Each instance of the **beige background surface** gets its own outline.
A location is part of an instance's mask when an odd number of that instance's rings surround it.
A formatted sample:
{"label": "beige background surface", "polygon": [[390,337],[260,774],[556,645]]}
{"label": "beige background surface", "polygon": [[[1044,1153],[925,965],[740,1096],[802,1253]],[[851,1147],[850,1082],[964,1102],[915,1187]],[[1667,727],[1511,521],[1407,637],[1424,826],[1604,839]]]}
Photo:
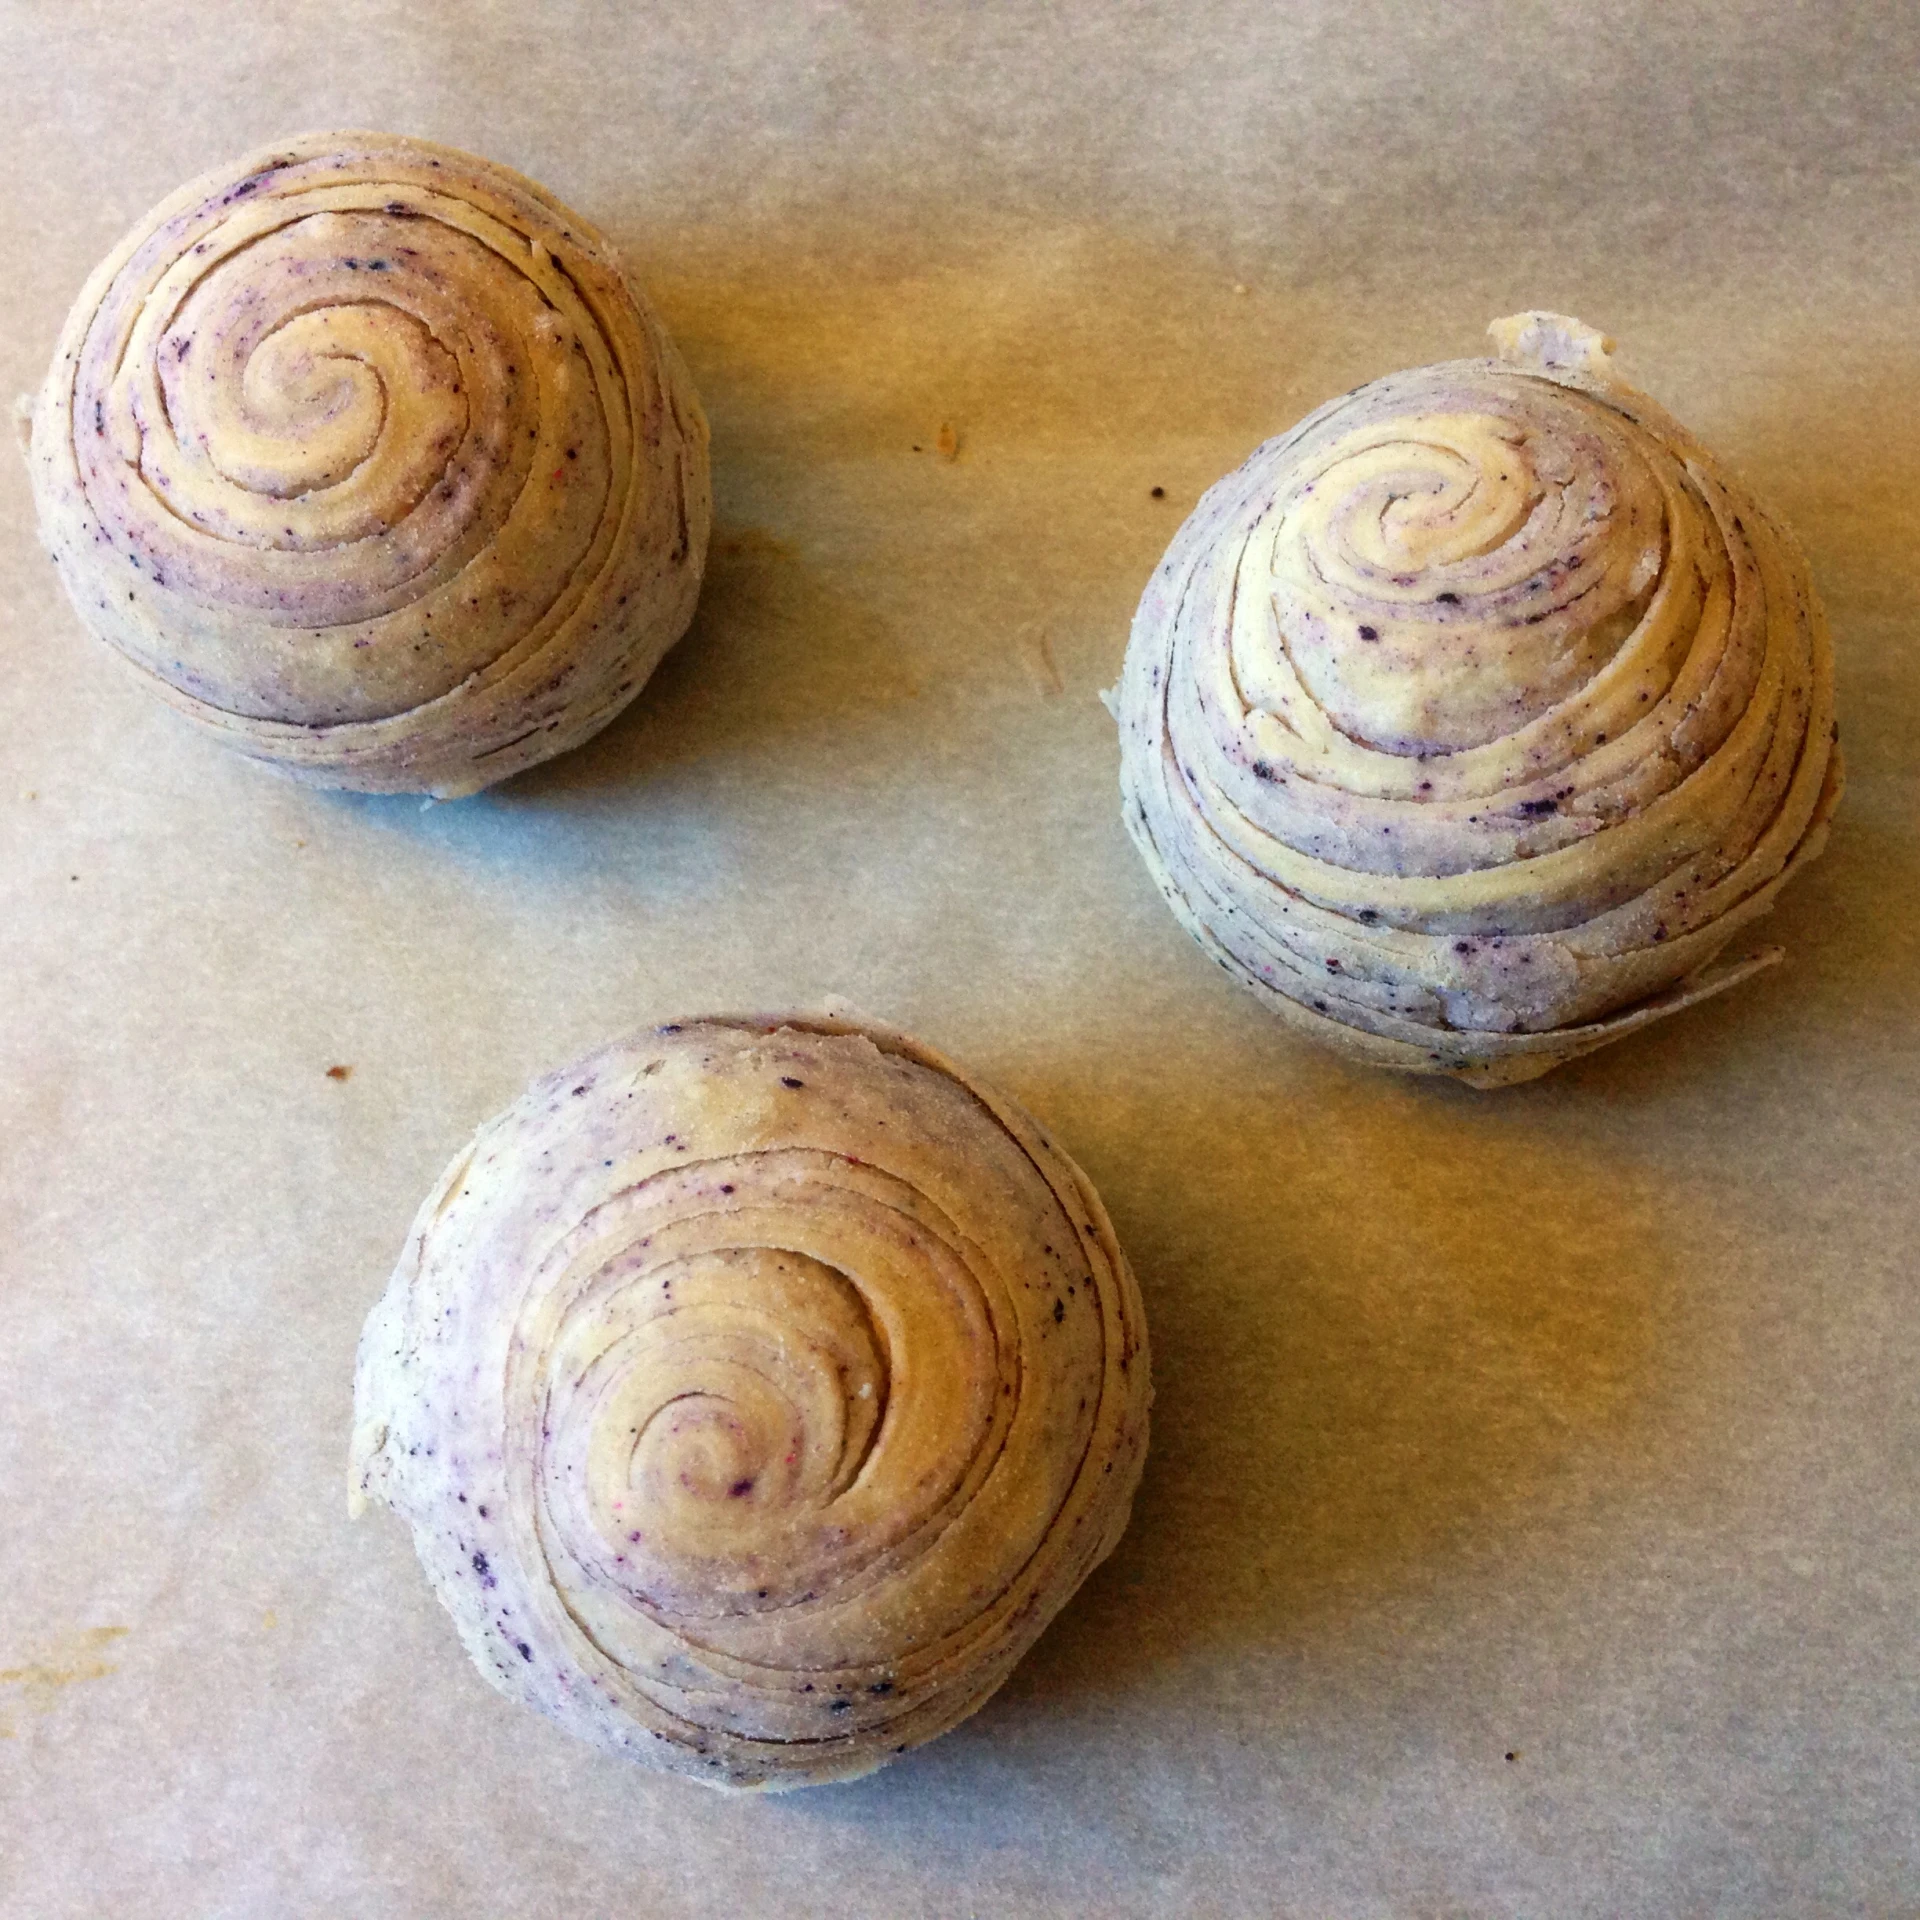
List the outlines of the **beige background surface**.
{"label": "beige background surface", "polygon": [[[720,531],[698,623],[635,710],[581,754],[473,801],[443,807],[304,794],[190,736],[83,639],[34,540],[24,471],[0,461],[0,1907],[14,1915],[1920,1914],[1916,1195],[1920,453],[1920,14],[1910,5],[1194,0],[1175,6],[249,4],[0,3],[0,392],[33,385],[85,271],[144,208],[201,167],[297,127],[362,123],[449,139],[530,171],[615,235],[687,354],[712,416]],[[537,1070],[641,1021],[833,993],[922,1032],[1040,1111],[1100,1184],[1147,1290],[1160,1392],[1135,1528],[994,1704],[955,1735],[862,1785],[732,1803],[595,1754],[495,1697],[468,1668],[395,1523],[344,1517],[351,1352],[416,1203],[458,1142]],[[1769,923],[1787,967],[1538,1085],[1491,1096],[1373,1076],[1313,1053],[1218,978],[1155,897],[1118,824],[1107,684],[1140,586],[1198,491],[1313,403],[1391,367],[1473,351],[1487,318],[1532,304],[1575,312],[1620,337],[1625,368],[1718,447],[1800,531],[1833,614],[1851,789],[1830,850]]]}

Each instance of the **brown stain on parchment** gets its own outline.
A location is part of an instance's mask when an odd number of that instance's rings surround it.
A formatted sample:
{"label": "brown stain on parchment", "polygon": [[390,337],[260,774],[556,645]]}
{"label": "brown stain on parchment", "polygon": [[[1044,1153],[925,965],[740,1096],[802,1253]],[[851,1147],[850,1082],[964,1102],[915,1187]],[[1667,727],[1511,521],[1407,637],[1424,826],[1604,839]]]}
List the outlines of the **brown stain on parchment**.
{"label": "brown stain on parchment", "polygon": [[81,1629],[57,1639],[38,1659],[0,1670],[0,1738],[15,1738],[14,1712],[44,1714],[52,1711],[74,1684],[103,1678],[117,1671],[117,1663],[100,1658],[101,1652],[131,1631],[125,1626]]}

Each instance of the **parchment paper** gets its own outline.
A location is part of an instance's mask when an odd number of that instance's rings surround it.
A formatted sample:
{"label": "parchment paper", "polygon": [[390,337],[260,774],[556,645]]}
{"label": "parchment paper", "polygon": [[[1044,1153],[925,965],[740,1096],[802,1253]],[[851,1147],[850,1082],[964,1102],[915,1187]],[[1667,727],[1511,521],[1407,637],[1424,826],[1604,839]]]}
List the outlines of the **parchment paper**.
{"label": "parchment paper", "polygon": [[[638,707],[584,752],[472,801],[436,807],[303,793],[191,736],[82,636],[35,541],[23,468],[0,460],[0,1486],[0,1903],[10,1915],[1877,1915],[1920,1912],[1916,1215],[1920,457],[1920,18],[1910,6],[1281,0],[1092,6],[327,4],[0,4],[0,394],[31,387],[85,273],[132,219],[201,167],[299,127],[370,124],[451,140],[529,171],[615,235],[686,353],[711,413],[720,528],[698,622]],[[953,1736],[860,1785],[733,1803],[592,1752],[496,1697],[472,1674],[394,1522],[345,1518],[351,1354],[417,1201],[459,1142],[533,1074],[618,1031],[685,1012],[805,1004],[832,992],[923,1034],[1040,1112],[1099,1183],[1147,1291],[1160,1398],[1134,1529],[993,1704]],[[1801,534],[1835,624],[1850,789],[1830,850],[1768,923],[1788,966],[1536,1085],[1489,1096],[1350,1069],[1294,1040],[1193,950],[1150,887],[1118,824],[1108,684],[1140,586],[1203,486],[1322,398],[1394,367],[1475,351],[1488,318],[1531,305],[1573,312],[1619,337],[1624,368],[1725,454]]]}

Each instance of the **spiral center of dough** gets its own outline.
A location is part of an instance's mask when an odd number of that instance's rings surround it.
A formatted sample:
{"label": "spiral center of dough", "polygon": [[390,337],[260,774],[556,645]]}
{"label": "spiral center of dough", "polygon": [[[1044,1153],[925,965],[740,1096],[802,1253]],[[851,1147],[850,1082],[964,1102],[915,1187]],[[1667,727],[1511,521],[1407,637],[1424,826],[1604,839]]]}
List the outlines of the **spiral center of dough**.
{"label": "spiral center of dough", "polygon": [[617,1351],[618,1384],[598,1403],[588,1447],[596,1519],[616,1546],[642,1527],[651,1555],[680,1560],[736,1551],[773,1514],[796,1505],[822,1509],[845,1489],[871,1450],[887,1398],[888,1372],[877,1331],[856,1290],[842,1275],[804,1256],[752,1247],[711,1254],[658,1271],[652,1282],[653,1309]]}
{"label": "spiral center of dough", "polygon": [[[869,1173],[801,1154],[696,1166],[644,1185],[615,1203],[598,1230],[618,1237],[582,1243],[585,1261],[553,1301],[560,1315],[543,1358],[546,1404],[538,1478],[556,1549],[576,1567],[578,1586],[626,1592],[663,1617],[716,1620],[856,1591],[874,1561],[924,1530],[936,1537],[955,1490],[991,1468],[1004,1426],[994,1282],[916,1213],[911,1194]],[[806,1245],[793,1245],[787,1220],[805,1204]],[[716,1181],[727,1206],[710,1211]]]}
{"label": "spiral center of dough", "polygon": [[1338,731],[1359,745],[1403,756],[1454,753],[1504,738],[1574,695],[1604,669],[1637,627],[1661,568],[1662,540],[1657,483],[1644,465],[1579,397],[1532,382],[1501,411],[1418,411],[1357,426],[1304,463],[1265,513],[1242,570],[1235,665],[1257,706],[1274,673],[1260,658],[1276,631],[1288,680],[1295,678]]}

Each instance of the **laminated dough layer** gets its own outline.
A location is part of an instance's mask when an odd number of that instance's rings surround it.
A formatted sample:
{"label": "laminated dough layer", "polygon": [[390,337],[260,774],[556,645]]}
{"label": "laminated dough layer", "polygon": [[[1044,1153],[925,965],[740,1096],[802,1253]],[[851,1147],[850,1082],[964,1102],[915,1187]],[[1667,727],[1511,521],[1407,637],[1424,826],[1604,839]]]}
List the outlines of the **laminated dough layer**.
{"label": "laminated dough layer", "polygon": [[549,194],[510,170],[442,146],[379,134],[332,133],[291,140],[197,179],[154,210],[95,271],[72,311],[32,413],[29,456],[42,534],[79,616],[166,701],[230,746],[316,784],[454,795],[472,791],[577,744],[620,711],[691,620],[711,521],[706,424],[683,363],[603,238]]}
{"label": "laminated dough layer", "polygon": [[813,1019],[687,1022],[617,1043],[542,1081],[479,1132],[426,1202],[359,1348],[351,1493],[399,1512],[478,1669],[498,1688],[597,1744],[719,1787],[783,1788],[861,1775],[951,1727],[990,1695],[1125,1528],[1145,1452],[1150,1387],[1140,1294],[1096,1194],[1035,1121],[918,1043],[882,1029]]}
{"label": "laminated dough layer", "polygon": [[1139,605],[1118,697],[1125,823],[1170,906],[1217,963],[1309,1035],[1366,1061],[1491,1086],[1527,1079],[1745,977],[1778,950],[1723,961],[1722,952],[1819,848],[1841,787],[1830,638],[1804,562],[1791,537],[1681,426],[1615,375],[1602,337],[1561,315],[1527,314],[1494,324],[1495,356],[1398,373],[1340,397],[1261,449],[1207,494],[1175,539]]}

